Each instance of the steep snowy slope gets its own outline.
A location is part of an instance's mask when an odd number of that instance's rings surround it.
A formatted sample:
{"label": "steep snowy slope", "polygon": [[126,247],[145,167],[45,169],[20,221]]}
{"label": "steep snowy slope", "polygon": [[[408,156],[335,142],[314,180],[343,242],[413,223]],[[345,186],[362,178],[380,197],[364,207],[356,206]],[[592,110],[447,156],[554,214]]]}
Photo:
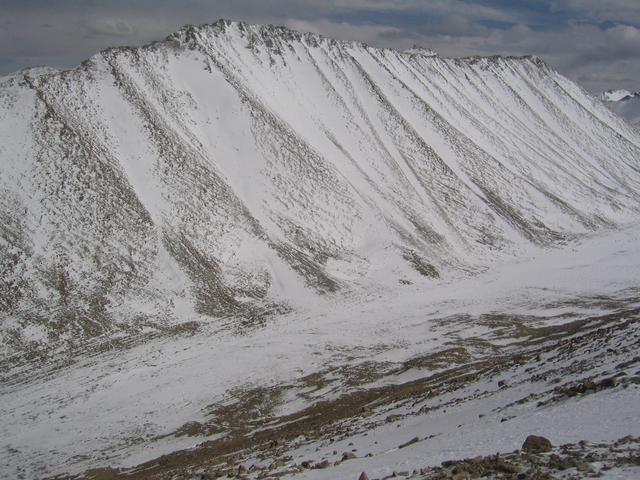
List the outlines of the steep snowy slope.
{"label": "steep snowy slope", "polygon": [[139,48],[106,49],[72,71],[28,70],[0,79],[0,307],[4,359],[24,350],[116,332],[127,334],[201,318],[234,318],[243,326],[259,322],[268,314],[288,311],[323,295],[349,295],[370,285],[396,285],[464,275],[483,269],[501,256],[518,254],[532,245],[552,245],[593,230],[636,220],[640,209],[640,134],[536,57],[446,59],[418,49],[403,53],[291,31],[285,28],[220,21],[212,25],[185,28],[162,41]]}

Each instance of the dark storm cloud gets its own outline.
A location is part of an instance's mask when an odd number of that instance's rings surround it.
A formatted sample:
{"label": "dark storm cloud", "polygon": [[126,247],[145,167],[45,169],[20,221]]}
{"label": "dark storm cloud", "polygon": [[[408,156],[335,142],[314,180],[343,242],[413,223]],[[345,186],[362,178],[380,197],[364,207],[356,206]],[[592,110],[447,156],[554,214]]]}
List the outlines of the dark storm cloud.
{"label": "dark storm cloud", "polygon": [[346,39],[360,40],[378,46],[405,48],[417,44],[432,48],[444,55],[507,54],[538,54],[563,73],[576,80],[592,91],[615,87],[639,89],[640,72],[640,0],[324,0],[117,0],[0,0],[0,72],[5,73],[27,66],[42,64],[69,68],[104,47],[127,44],[139,44],[163,37],[187,23],[195,24],[211,22],[221,17],[260,23],[275,23]]}

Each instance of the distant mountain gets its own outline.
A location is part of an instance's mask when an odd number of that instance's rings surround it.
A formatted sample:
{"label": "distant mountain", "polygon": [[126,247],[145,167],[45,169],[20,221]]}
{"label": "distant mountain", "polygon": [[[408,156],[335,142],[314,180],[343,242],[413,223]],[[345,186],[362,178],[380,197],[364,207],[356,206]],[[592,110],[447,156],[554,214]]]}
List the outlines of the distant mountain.
{"label": "distant mountain", "polygon": [[624,90],[610,90],[601,94],[600,98],[610,109],[630,123],[636,125],[640,125],[640,92],[631,92]]}
{"label": "distant mountain", "polygon": [[599,98],[603,101],[611,102],[615,102],[627,100],[635,97],[640,95],[639,93],[633,93],[626,90],[609,90],[600,94]]}
{"label": "distant mountain", "polygon": [[517,254],[530,245],[553,245],[586,233],[637,219],[640,211],[640,134],[537,57],[442,58],[425,49],[406,53],[274,27],[223,21],[200,27],[188,26],[164,40],[141,47],[112,48],[97,54],[72,71],[27,70],[0,79],[0,330],[4,354],[106,334],[124,335],[194,318],[232,318],[247,326],[321,295],[343,295],[383,281],[406,279],[427,284],[434,278],[465,275],[486,267],[496,258]]}

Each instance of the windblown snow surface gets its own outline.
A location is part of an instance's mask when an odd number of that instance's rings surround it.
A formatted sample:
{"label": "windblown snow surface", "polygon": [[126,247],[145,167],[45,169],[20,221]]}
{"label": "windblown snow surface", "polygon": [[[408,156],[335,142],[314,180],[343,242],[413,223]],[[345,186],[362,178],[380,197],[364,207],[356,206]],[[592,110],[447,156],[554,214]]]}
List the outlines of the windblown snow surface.
{"label": "windblown snow surface", "polygon": [[[261,475],[261,462],[280,475],[354,478],[366,468],[371,479],[436,464],[445,459],[519,448],[526,433],[544,434],[554,442],[609,441],[640,432],[637,354],[640,271],[640,133],[536,57],[443,58],[416,48],[404,53],[273,27],[223,21],[208,26],[186,27],[159,43],[104,51],[72,70],[29,69],[0,80],[0,476],[29,479],[152,462],[134,472],[141,478],[205,474],[208,461],[257,467],[244,475]],[[317,469],[286,470],[302,456],[326,457],[347,447],[372,456]],[[576,399],[572,384],[619,373],[631,379]],[[118,476],[118,470],[100,470],[95,478]],[[415,435],[411,448],[395,448]]]}

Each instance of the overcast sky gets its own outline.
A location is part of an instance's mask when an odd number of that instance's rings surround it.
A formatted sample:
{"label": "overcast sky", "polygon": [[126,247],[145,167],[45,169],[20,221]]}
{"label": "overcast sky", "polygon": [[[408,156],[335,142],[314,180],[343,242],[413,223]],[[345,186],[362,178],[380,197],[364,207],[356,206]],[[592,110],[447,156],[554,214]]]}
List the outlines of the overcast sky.
{"label": "overcast sky", "polygon": [[45,65],[57,67],[72,67],[99,50],[110,46],[139,44],[164,37],[185,24],[211,23],[219,18],[286,25],[299,30],[317,32],[338,38],[360,40],[375,46],[407,48],[415,44],[433,49],[442,55],[451,56],[483,54],[537,54],[561,72],[593,92],[614,88],[640,90],[640,0],[256,0],[0,0],[0,75],[28,66]]}

